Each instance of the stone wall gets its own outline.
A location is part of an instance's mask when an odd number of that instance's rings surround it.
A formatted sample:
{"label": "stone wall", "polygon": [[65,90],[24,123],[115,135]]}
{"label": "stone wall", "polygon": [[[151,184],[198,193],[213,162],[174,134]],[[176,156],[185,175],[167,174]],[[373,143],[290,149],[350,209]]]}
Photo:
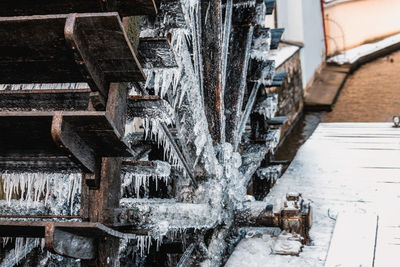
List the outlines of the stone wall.
{"label": "stone wall", "polygon": [[278,111],[277,116],[290,116],[290,120],[283,126],[281,127],[282,133],[282,137],[285,135],[297,118],[301,113],[303,109],[303,95],[302,72],[300,58],[300,49],[281,65],[277,68],[276,72],[287,72],[288,74],[282,86],[278,87],[270,88],[270,93],[278,93]]}

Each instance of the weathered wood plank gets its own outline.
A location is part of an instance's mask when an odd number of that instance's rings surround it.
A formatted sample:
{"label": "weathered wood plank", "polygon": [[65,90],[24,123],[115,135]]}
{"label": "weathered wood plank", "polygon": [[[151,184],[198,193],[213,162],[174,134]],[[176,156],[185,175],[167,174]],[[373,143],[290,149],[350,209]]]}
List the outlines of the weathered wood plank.
{"label": "weathered wood plank", "polygon": [[171,48],[170,44],[166,38],[140,38],[138,50],[138,56],[141,63],[144,68],[174,68],[178,67],[175,58],[175,56]]}
{"label": "weathered wood plank", "polygon": [[[50,158],[56,161],[58,157],[63,157],[63,162],[66,156],[74,160],[84,170],[94,172],[94,162],[96,157],[113,156],[128,156],[132,155],[129,146],[123,141],[121,136],[115,128],[110,120],[104,112],[88,112],[78,111],[76,112],[0,112],[0,145],[1,149],[0,154],[0,159],[10,160],[10,158]],[[39,168],[42,163],[39,161]]]}
{"label": "weathered wood plank", "polygon": [[215,144],[219,143],[222,137],[221,133],[222,121],[222,114],[223,110],[221,105],[223,100],[221,92],[222,88],[222,78],[220,74],[222,69],[221,56],[222,51],[220,46],[222,29],[222,14],[221,1],[215,0],[206,0],[201,2],[201,18],[207,18],[207,21],[201,21],[201,42],[200,40],[201,53],[203,64],[203,90],[205,111],[211,136]]}
{"label": "weathered wood plank", "polygon": [[284,30],[283,28],[278,28],[274,29],[271,29],[271,42],[270,49],[277,49],[279,45],[281,38],[283,34]]}
{"label": "weathered wood plank", "polygon": [[0,110],[7,111],[26,111],[33,110],[37,111],[44,110],[48,111],[67,110],[87,110],[91,89],[85,89],[63,90],[57,89],[55,90],[0,90]]}
{"label": "weathered wood plank", "polygon": [[63,0],[59,1],[45,0],[38,0],[34,1],[26,0],[13,1],[5,0],[0,2],[0,16],[4,17],[8,16],[44,15],[49,14],[65,14],[79,12],[77,13],[102,12],[119,12],[123,16],[146,15],[155,15],[157,11],[156,2],[155,0],[110,0],[103,1],[77,0]]}
{"label": "weathered wood plank", "polygon": [[130,96],[128,100],[128,121],[135,119],[133,118],[138,118],[157,119],[164,122],[169,123],[173,120],[173,109],[168,102],[164,100],[157,96]]}
{"label": "weathered wood plank", "polygon": [[144,81],[144,75],[130,43],[127,38],[117,13],[104,13],[100,14],[80,14],[19,17],[0,17],[0,83],[11,84],[25,83],[78,82],[87,81],[93,91],[98,91],[106,98],[108,94],[109,83],[123,81]]}

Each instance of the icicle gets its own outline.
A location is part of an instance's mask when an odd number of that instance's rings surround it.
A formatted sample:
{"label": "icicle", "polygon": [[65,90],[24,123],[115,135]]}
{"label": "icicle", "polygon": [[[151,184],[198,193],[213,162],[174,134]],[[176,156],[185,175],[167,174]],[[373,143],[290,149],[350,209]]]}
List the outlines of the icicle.
{"label": "icicle", "polygon": [[49,196],[52,195],[57,198],[58,202],[62,204],[66,203],[70,208],[71,214],[74,206],[73,198],[81,192],[81,174],[43,173],[5,173],[1,174],[3,186],[3,190],[6,196],[6,201],[9,206],[11,205],[11,200],[14,194],[20,194],[20,198],[19,201],[21,206],[23,205],[27,207],[27,208],[34,207],[40,203],[47,205],[55,205],[49,202]]}

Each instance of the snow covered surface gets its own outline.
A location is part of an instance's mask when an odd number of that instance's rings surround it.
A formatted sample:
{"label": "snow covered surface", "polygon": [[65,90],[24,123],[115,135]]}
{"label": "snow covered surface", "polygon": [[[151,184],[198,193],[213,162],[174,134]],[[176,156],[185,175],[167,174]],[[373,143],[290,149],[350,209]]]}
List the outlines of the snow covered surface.
{"label": "snow covered surface", "polygon": [[328,63],[335,63],[339,65],[350,64],[354,63],[362,57],[376,52],[382,50],[395,44],[400,42],[400,34],[397,34],[390,37],[384,39],[375,43],[368,44],[362,45],[352,49],[345,51],[342,53],[327,60]]}
{"label": "snow covered surface", "polygon": [[241,241],[225,266],[305,266],[324,266],[335,224],[336,215],[346,213],[376,213],[379,217],[375,257],[375,266],[392,266],[397,260],[400,249],[397,244],[400,237],[400,215],[397,208],[400,203],[400,129],[393,128],[391,123],[324,123],[319,125],[310,139],[300,148],[295,159],[286,172],[278,181],[264,201],[272,203],[288,192],[297,191],[302,193],[304,198],[311,200],[314,212],[313,223],[310,233],[312,244],[304,247],[299,257],[272,255],[271,251],[272,241],[265,237],[248,238]]}
{"label": "snow covered surface", "polygon": [[289,46],[280,46],[278,49],[269,51],[268,55],[268,59],[271,60],[275,60],[275,68],[281,67],[280,66],[297,52],[300,48],[300,47],[292,45],[287,45]]}

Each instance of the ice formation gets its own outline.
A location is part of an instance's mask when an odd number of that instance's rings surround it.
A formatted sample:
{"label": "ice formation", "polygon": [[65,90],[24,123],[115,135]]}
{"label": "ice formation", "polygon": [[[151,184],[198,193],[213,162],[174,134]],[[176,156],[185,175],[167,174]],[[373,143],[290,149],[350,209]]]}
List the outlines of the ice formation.
{"label": "ice formation", "polygon": [[57,214],[61,212],[67,212],[64,207],[69,206],[69,213],[72,214],[78,210],[80,205],[76,205],[75,198],[80,195],[81,189],[81,174],[51,173],[19,173],[8,172],[1,174],[3,188],[8,206],[12,204],[12,199],[19,195],[19,207],[24,208],[28,208],[37,206],[42,202],[45,206],[49,206],[51,210]]}
{"label": "ice formation", "polygon": [[121,188],[123,189],[129,186],[133,185],[138,198],[139,198],[140,188],[143,187],[147,189],[149,185],[149,179],[151,178],[155,179],[156,185],[156,190],[158,190],[158,180],[162,180],[166,183],[168,183],[169,178],[171,171],[171,165],[165,162],[161,161],[154,161],[154,167],[139,167],[122,172],[122,183]]}
{"label": "ice formation", "polygon": [[272,119],[276,114],[278,110],[278,94],[269,94],[262,102],[257,104],[253,111],[253,112],[257,112],[261,115],[263,115],[265,119]]}

